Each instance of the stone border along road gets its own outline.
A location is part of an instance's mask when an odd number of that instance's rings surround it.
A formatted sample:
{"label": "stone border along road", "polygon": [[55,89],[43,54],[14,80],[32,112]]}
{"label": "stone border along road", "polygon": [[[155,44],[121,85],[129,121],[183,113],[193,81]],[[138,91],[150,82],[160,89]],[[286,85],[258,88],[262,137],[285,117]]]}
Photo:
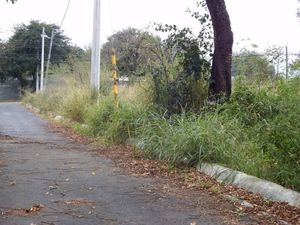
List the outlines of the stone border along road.
{"label": "stone border along road", "polygon": [[198,166],[198,170],[214,178],[218,181],[228,184],[232,184],[236,186],[252,192],[261,195],[267,199],[280,202],[285,202],[293,206],[300,208],[300,193],[283,187],[283,186],[252,176],[246,174],[241,172],[237,171],[215,164],[201,163],[203,164]]}

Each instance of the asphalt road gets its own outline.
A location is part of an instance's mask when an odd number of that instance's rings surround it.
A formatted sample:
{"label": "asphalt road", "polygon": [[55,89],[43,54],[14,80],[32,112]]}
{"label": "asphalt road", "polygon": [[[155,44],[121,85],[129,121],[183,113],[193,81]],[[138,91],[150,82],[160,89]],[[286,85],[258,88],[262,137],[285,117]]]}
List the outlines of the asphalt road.
{"label": "asphalt road", "polygon": [[19,85],[18,81],[9,81],[5,83],[0,83],[0,101],[9,101],[18,100],[20,96],[20,92]]}
{"label": "asphalt road", "polygon": [[[18,103],[0,103],[0,225],[96,225],[100,224],[115,225],[161,225],[171,224],[188,225],[201,224],[210,225],[230,224],[223,213],[211,207],[200,207],[195,205],[193,199],[181,198],[175,195],[169,195],[164,193],[149,191],[155,189],[156,183],[155,179],[136,177],[124,174],[109,160],[103,157],[93,155],[89,150],[89,146],[74,144],[71,140],[46,130],[46,122],[27,111]],[[199,196],[199,200],[204,199],[203,195]],[[205,201],[211,201],[206,197]]]}

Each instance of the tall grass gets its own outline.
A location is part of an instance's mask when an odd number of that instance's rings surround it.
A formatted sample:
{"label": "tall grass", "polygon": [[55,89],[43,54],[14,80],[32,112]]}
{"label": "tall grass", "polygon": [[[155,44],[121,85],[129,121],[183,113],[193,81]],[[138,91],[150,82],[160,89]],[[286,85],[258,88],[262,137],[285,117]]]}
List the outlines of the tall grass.
{"label": "tall grass", "polygon": [[202,162],[210,162],[219,163],[234,169],[239,169],[254,175],[262,176],[266,170],[268,158],[261,152],[258,144],[248,139],[243,127],[237,119],[227,120],[217,115],[213,114],[200,116],[195,115],[175,116],[170,119],[164,119],[156,115],[139,129],[139,143],[150,155],[175,163],[186,163],[192,166]]}
{"label": "tall grass", "polygon": [[104,138],[107,142],[112,143],[125,143],[127,139],[137,136],[136,132],[139,125],[139,119],[144,117],[147,113],[146,109],[140,105],[136,104],[129,104],[122,101],[119,103],[119,107],[116,107],[113,97],[107,97],[109,98],[100,99],[100,104],[90,109],[86,119],[86,122],[92,135]]}
{"label": "tall grass", "polygon": [[[74,122],[88,126],[77,126],[81,132],[98,137],[108,143],[125,143],[127,139],[134,138],[139,148],[146,152],[148,156],[166,160],[172,163],[183,163],[193,166],[202,162],[212,162],[222,164],[241,171],[270,180],[299,191],[300,185],[300,78],[295,78],[290,80],[259,84],[241,79],[235,81],[233,94],[230,101],[223,104],[205,108],[199,114],[191,113],[168,116],[153,106],[149,96],[147,82],[143,81],[141,85],[135,85],[128,87],[120,87],[120,108],[116,107],[110,88],[103,91],[98,105],[92,98],[93,94],[86,85],[79,84],[77,79],[67,79],[62,86],[55,85],[41,94],[34,95],[28,94],[24,100],[40,108],[42,112],[49,112],[59,113]],[[111,82],[109,78],[105,82]]]}
{"label": "tall grass", "polygon": [[23,99],[24,103],[29,103],[36,107],[38,107],[42,113],[52,113],[64,116],[72,121],[79,122],[83,122],[84,120],[85,114],[89,106],[93,104],[92,97],[92,93],[89,89],[84,86],[75,86],[68,82],[64,82],[64,84],[59,86],[51,86],[44,91],[36,94],[33,94],[28,92]]}
{"label": "tall grass", "polygon": [[267,83],[263,86],[257,87],[255,83],[250,83],[243,80],[236,81],[234,93],[230,102],[205,110],[199,115],[194,114],[174,116],[167,119],[158,114],[154,114],[140,127],[138,132],[140,144],[150,155],[176,163],[184,162],[193,165],[204,161],[219,163],[248,173],[257,176],[271,180],[296,190],[300,190],[300,91],[300,79],[296,78],[289,81],[278,81],[275,85]]}
{"label": "tall grass", "polygon": [[61,109],[61,103],[64,95],[60,92],[58,92],[54,90],[47,90],[43,93],[41,93],[35,94],[28,91],[26,92],[24,97],[23,98],[23,102],[29,104],[30,104],[38,108],[41,112],[42,113],[46,113],[51,112],[60,113]]}

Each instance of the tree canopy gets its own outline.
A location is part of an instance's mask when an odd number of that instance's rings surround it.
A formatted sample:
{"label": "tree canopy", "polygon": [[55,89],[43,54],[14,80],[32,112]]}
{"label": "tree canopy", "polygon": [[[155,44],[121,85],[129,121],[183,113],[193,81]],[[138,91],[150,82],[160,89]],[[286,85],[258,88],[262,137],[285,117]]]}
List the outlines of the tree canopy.
{"label": "tree canopy", "polygon": [[264,80],[273,78],[275,75],[275,70],[273,65],[271,65],[267,57],[264,55],[259,54],[255,51],[251,51],[246,49],[242,49],[239,53],[235,54],[233,58],[232,75],[235,77],[244,76],[250,79],[260,80]]}
{"label": "tree canopy", "polygon": [[[158,59],[156,65],[152,66],[152,75],[154,83],[154,101],[157,105],[165,107],[168,115],[185,111],[193,111],[198,112],[206,100],[207,98],[207,82],[210,72],[210,67],[212,48],[212,33],[211,24],[207,10],[204,14],[189,11],[192,17],[198,21],[201,27],[199,33],[194,33],[191,28],[187,27],[181,28],[175,25],[161,24],[157,24],[156,31],[167,32],[168,36],[156,50],[156,55]],[[202,5],[198,4],[198,8]]]}
{"label": "tree canopy", "polygon": [[160,42],[159,38],[154,36],[147,32],[134,28],[129,27],[116,33],[109,37],[107,42],[103,45],[101,53],[102,61],[102,65],[111,65],[111,51],[112,47],[116,49],[117,63],[118,71],[121,76],[138,76],[145,75],[146,71],[147,71],[148,63],[151,57],[151,51],[148,50],[152,48]]}
{"label": "tree canopy", "polygon": [[[53,28],[55,31],[55,37],[53,43],[51,63],[58,64],[64,61],[71,49],[68,38],[64,36],[62,32],[57,25],[53,24],[48,24],[37,21],[30,21],[29,25],[22,24],[18,25],[14,28],[14,34],[9,39],[6,43],[2,43],[0,47],[1,47],[0,55],[2,63],[2,72],[1,70],[2,77],[8,78],[9,77],[17,78],[21,83],[23,87],[27,85],[27,80],[35,76],[36,70],[40,63],[41,42],[42,42],[41,38],[42,28],[45,27],[45,31],[49,36]],[[49,39],[45,39],[45,57],[49,50]]]}

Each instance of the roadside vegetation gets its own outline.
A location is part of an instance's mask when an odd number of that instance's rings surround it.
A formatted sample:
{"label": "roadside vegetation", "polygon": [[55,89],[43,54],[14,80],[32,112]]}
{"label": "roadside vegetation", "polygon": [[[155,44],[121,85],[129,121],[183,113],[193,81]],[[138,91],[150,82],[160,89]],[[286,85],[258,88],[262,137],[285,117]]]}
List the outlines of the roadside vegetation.
{"label": "roadside vegetation", "polygon": [[[266,56],[258,55],[253,51],[245,50],[235,54],[233,61],[233,90],[230,98],[210,98],[209,94],[210,84],[210,70],[213,42],[211,25],[207,14],[190,13],[198,21],[203,29],[196,35],[188,28],[179,28],[175,25],[157,25],[156,30],[168,33],[168,38],[164,41],[148,32],[129,28],[118,32],[108,39],[102,50],[103,63],[102,67],[100,99],[89,89],[89,49],[79,57],[69,54],[65,63],[52,68],[46,90],[41,93],[34,94],[29,91],[24,98],[23,102],[38,108],[43,114],[64,116],[66,122],[80,133],[94,137],[103,144],[122,144],[129,143],[149,157],[165,160],[173,164],[185,164],[191,166],[204,162],[218,163],[280,184],[300,192],[300,77],[285,79]],[[110,41],[117,47],[119,77],[125,77],[130,80],[124,84],[120,82],[118,104],[113,96],[110,66]],[[124,46],[125,41],[128,45]]]}
{"label": "roadside vegetation", "polygon": [[231,100],[224,104],[203,107],[200,113],[190,112],[166,116],[166,111],[157,108],[148,103],[125,100],[126,96],[120,98],[120,107],[116,108],[113,96],[102,96],[98,105],[91,100],[92,95],[88,88],[75,88],[71,86],[64,90],[47,91],[36,95],[28,94],[24,99],[24,103],[29,103],[38,108],[44,113],[51,113],[62,116],[71,121],[75,129],[84,134],[98,137],[102,143],[111,144],[124,144],[130,139],[140,149],[146,152],[148,156],[165,160],[177,164],[185,163],[194,166],[202,162],[209,162],[218,163],[263,178],[270,180],[299,191],[300,187],[300,154],[299,150],[300,142],[299,134],[300,130],[300,78],[295,78],[288,81],[279,80],[275,83],[267,82],[258,84],[241,78],[234,83],[234,90]]}

